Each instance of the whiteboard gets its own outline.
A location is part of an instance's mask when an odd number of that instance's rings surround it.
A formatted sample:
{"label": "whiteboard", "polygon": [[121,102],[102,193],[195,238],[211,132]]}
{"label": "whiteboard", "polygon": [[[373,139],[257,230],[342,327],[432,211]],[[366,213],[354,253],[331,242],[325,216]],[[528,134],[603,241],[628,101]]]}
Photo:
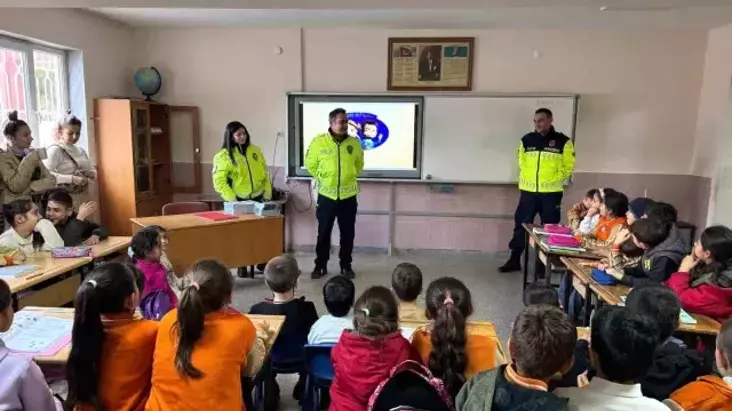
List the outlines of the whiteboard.
{"label": "whiteboard", "polygon": [[422,156],[422,179],[426,179],[458,182],[513,183],[518,181],[517,151],[522,137],[533,130],[533,118],[535,110],[541,107],[546,107],[553,111],[555,129],[574,140],[576,113],[579,97],[574,95],[533,96],[523,95],[495,96],[425,96]]}

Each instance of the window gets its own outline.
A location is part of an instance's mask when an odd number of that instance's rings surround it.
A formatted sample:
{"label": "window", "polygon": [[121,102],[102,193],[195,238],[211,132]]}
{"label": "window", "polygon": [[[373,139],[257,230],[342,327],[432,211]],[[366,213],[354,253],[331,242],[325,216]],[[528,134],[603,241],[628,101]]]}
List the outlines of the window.
{"label": "window", "polygon": [[65,51],[15,39],[0,36],[0,115],[4,121],[9,111],[17,110],[20,117],[30,125],[34,140],[33,146],[47,146],[53,142],[53,128],[64,115],[68,107],[68,97],[66,55]]}

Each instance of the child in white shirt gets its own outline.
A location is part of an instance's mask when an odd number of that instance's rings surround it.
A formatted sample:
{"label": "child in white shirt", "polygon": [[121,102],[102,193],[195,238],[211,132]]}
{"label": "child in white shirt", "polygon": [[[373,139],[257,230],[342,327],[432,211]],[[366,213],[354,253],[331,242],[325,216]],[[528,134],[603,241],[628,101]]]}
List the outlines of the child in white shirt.
{"label": "child in white shirt", "polygon": [[25,253],[30,253],[38,251],[49,251],[54,248],[64,246],[63,240],[58,233],[54,225],[48,220],[41,218],[39,207],[33,202],[26,200],[16,200],[3,205],[3,215],[10,228],[0,235],[0,244],[12,248],[16,248]]}
{"label": "child in white shirt", "polygon": [[334,344],[338,342],[344,330],[353,328],[353,319],[349,314],[355,299],[355,287],[352,281],[346,277],[341,275],[332,278],[324,285],[323,290],[324,302],[329,314],[322,316],[314,323],[309,332],[308,339],[308,344]]}
{"label": "child in white shirt", "polygon": [[590,356],[591,363],[597,374],[585,388],[559,388],[554,391],[555,395],[569,399],[569,410],[618,411],[626,410],[631,411],[641,410],[646,411],[668,411],[668,407],[654,399],[643,396],[638,380],[645,375],[653,362],[654,352],[658,344],[658,331],[650,320],[621,306],[604,306],[596,312],[592,321],[591,333]]}

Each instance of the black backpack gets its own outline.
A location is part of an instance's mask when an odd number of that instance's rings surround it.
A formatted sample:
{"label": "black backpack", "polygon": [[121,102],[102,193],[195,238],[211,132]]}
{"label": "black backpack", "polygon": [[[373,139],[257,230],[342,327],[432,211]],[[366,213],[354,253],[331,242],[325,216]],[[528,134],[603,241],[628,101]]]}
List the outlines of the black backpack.
{"label": "black backpack", "polygon": [[454,411],[451,399],[444,387],[442,380],[435,378],[425,366],[417,362],[409,360],[399,364],[392,369],[388,377],[379,384],[369,401],[368,411]]}

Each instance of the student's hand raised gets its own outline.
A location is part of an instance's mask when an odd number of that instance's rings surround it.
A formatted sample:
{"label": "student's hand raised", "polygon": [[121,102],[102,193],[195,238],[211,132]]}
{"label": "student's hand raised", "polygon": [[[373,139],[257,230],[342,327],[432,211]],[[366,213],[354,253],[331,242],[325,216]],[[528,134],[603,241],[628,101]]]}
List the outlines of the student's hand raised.
{"label": "student's hand raised", "polygon": [[96,202],[86,202],[80,205],[79,210],[77,214],[77,219],[84,221],[90,217],[98,210],[98,206]]}
{"label": "student's hand raised", "polygon": [[680,272],[689,273],[698,263],[699,265],[700,260],[695,257],[692,252],[692,254],[688,255],[683,259],[681,263],[678,271]]}
{"label": "student's hand raised", "polygon": [[598,209],[593,207],[593,208],[588,209],[587,213],[587,217],[592,217],[598,214],[599,212],[599,210]]}

